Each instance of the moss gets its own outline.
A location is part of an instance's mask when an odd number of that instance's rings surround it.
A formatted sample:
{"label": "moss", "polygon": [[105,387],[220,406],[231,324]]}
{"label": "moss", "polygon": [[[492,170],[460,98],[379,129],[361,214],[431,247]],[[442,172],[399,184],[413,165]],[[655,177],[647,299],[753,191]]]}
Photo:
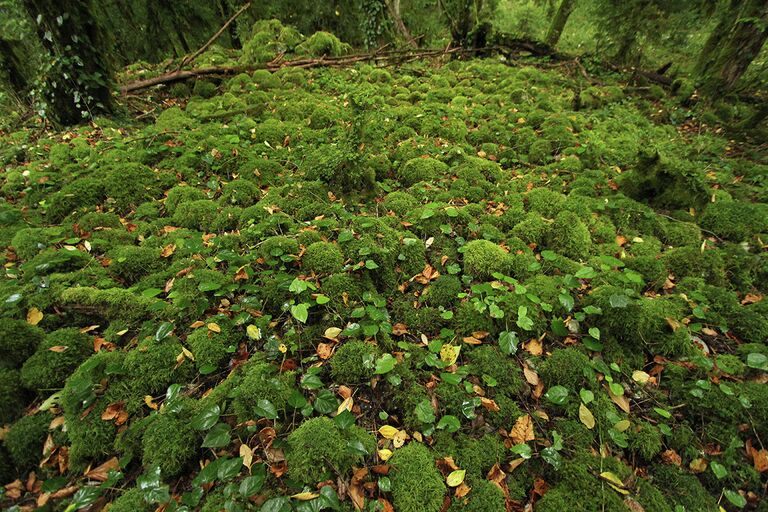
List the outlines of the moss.
{"label": "moss", "polygon": [[572,259],[579,260],[584,259],[589,256],[592,244],[591,236],[587,227],[574,212],[565,211],[558,214],[546,235],[546,246],[550,249]]}
{"label": "moss", "polygon": [[529,214],[512,228],[511,234],[527,244],[532,244],[539,245],[543,244],[546,235],[549,229],[549,224],[539,214]]}
{"label": "moss", "polygon": [[692,222],[670,222],[665,226],[664,233],[664,242],[674,247],[681,246],[686,246],[699,244],[701,240],[701,230],[698,225]]}
{"label": "moss", "polygon": [[709,195],[709,188],[698,167],[691,165],[690,162],[660,154],[656,151],[641,150],[636,168],[621,175],[617,180],[623,192],[630,197],[658,208],[679,208],[700,207],[705,203]]}
{"label": "moss", "polygon": [[13,481],[18,476],[10,455],[5,447],[0,443],[0,484]]}
{"label": "moss", "polygon": [[339,309],[345,308],[350,304],[360,299],[362,295],[361,285],[352,276],[342,273],[338,273],[327,277],[322,280],[321,289],[322,293],[330,298],[332,307]]}
{"label": "moss", "polygon": [[459,511],[472,512],[499,512],[506,509],[504,494],[498,486],[491,482],[486,480],[480,480],[472,485],[469,494],[462,498],[455,498],[447,512],[455,512]]}
{"label": "moss", "polygon": [[719,509],[716,501],[707,492],[695,476],[684,472],[676,467],[668,465],[656,465],[652,472],[655,485],[663,493],[670,503],[683,507],[687,510],[693,510],[705,512],[714,512]]}
{"label": "moss", "polygon": [[669,250],[662,255],[669,271],[674,274],[678,280],[688,277],[697,277],[716,285],[720,285],[726,281],[725,276],[724,263],[720,254],[717,250],[709,249],[702,250],[696,246],[685,246]]}
{"label": "moss", "polygon": [[147,317],[147,313],[159,311],[158,306],[163,306],[162,301],[157,299],[138,295],[129,290],[120,288],[100,289],[89,287],[74,287],[63,291],[60,297],[60,303],[65,306],[84,307],[90,310],[95,309],[98,315],[110,321],[120,321],[128,323],[134,323]]}
{"label": "moss", "polygon": [[503,440],[496,433],[491,434],[487,434],[477,439],[468,437],[461,440],[459,448],[455,458],[458,466],[462,469],[466,470],[467,477],[469,485],[474,485],[483,479],[495,464],[501,464],[506,456],[506,451]]}
{"label": "moss", "polygon": [[359,151],[342,142],[338,144],[323,144],[310,151],[307,157],[306,177],[310,180],[319,180],[337,191],[345,193],[368,192],[375,187],[375,170],[361,164]]}
{"label": "moss", "polygon": [[10,244],[17,256],[23,261],[29,260],[35,256],[42,250],[50,246],[52,241],[61,238],[61,230],[56,228],[24,228],[19,230],[14,234]]}
{"label": "moss", "polygon": [[148,503],[144,500],[144,498],[146,491],[136,486],[124,492],[109,505],[108,512],[151,512],[156,507]]}
{"label": "moss", "polygon": [[708,205],[701,216],[700,223],[703,228],[714,233],[719,237],[736,242],[740,242],[749,239],[752,235],[768,230],[768,206],[739,201],[718,201]]}
{"label": "moss", "polygon": [[[232,340],[232,336],[229,329],[225,327],[218,333],[205,328],[199,328],[194,331],[188,336],[186,341],[191,351],[195,358],[195,363],[198,369],[207,373],[214,369],[218,369],[230,355],[230,346],[233,350],[237,347],[237,343]],[[222,323],[219,320],[218,324],[221,328]]]}
{"label": "moss", "polygon": [[31,325],[25,321],[8,318],[0,318],[0,366],[7,366],[15,368],[21,366],[26,359],[32,355],[43,340],[45,336],[45,332],[38,327]]}
{"label": "moss", "polygon": [[413,158],[402,164],[398,171],[398,178],[404,186],[410,186],[422,181],[427,182],[435,181],[443,177],[447,177],[448,171],[448,165],[433,158]]}
{"label": "moss", "polygon": [[92,337],[82,333],[76,328],[64,328],[49,333],[38,347],[36,352],[23,364],[21,371],[21,380],[27,388],[43,390],[62,387],[66,379],[93,351]]}
{"label": "moss", "polygon": [[43,456],[43,447],[52,417],[46,413],[40,413],[32,416],[26,416],[13,423],[4,438],[4,442],[13,463],[19,473],[24,473],[35,468]]}
{"label": "moss", "polygon": [[662,450],[662,435],[658,428],[645,421],[639,421],[629,436],[629,443],[632,450],[645,460],[650,461]]}
{"label": "moss", "polygon": [[26,394],[22,386],[20,376],[18,370],[12,369],[0,368],[0,425],[10,423],[21,415],[25,404]]}
{"label": "moss", "polygon": [[343,255],[337,244],[319,241],[308,246],[305,251],[302,257],[302,263],[305,270],[319,274],[332,274],[341,271],[343,265],[344,259]]}
{"label": "moss", "polygon": [[278,265],[284,262],[289,262],[294,260],[294,256],[299,254],[299,245],[296,239],[285,236],[275,236],[264,239],[258,251],[263,259],[270,265]]}
{"label": "moss", "polygon": [[725,374],[740,377],[738,376],[743,376],[747,368],[738,356],[727,354],[723,354],[715,356],[715,364],[720,371]]}
{"label": "moss", "polygon": [[392,211],[402,217],[412,210],[416,208],[419,204],[418,200],[411,194],[401,191],[393,191],[386,195],[382,203],[383,207],[390,211]]}
{"label": "moss", "polygon": [[165,261],[161,258],[160,251],[149,247],[127,246],[122,246],[109,253],[108,256],[111,262],[108,268],[110,274],[121,279],[127,284],[132,284],[138,281],[141,277],[159,271],[164,265]]}
{"label": "moss", "polygon": [[197,447],[199,443],[199,435],[190,425],[189,418],[177,414],[165,412],[157,415],[151,420],[142,437],[142,448],[143,452],[142,463],[145,467],[159,465],[163,478],[171,478],[181,473],[185,466],[197,458]]}
{"label": "moss", "polygon": [[55,273],[63,273],[72,272],[83,268],[87,266],[93,261],[91,256],[86,253],[79,250],[57,249],[46,249],[21,266],[22,271],[25,279],[30,280],[36,277],[44,276],[48,276]]}
{"label": "moss", "polygon": [[456,301],[458,295],[462,289],[461,281],[458,277],[450,275],[441,275],[435,280],[425,289],[420,297],[421,301],[433,307],[442,307],[450,310]]}
{"label": "moss", "polygon": [[259,416],[257,411],[260,407],[259,401],[266,400],[273,404],[279,413],[285,409],[293,388],[287,383],[292,374],[278,375],[275,367],[270,364],[256,361],[244,368],[242,380],[232,393],[232,406],[238,418],[243,421]]}
{"label": "moss", "polygon": [[[351,426],[344,430],[340,429],[332,419],[325,417],[320,417],[307,420],[287,436],[288,450],[286,454],[289,476],[304,483],[315,483],[321,481],[328,473],[342,477],[348,475],[354,465],[362,463],[365,458],[359,451],[360,445],[368,454],[372,454],[376,447],[375,438],[357,426]],[[352,443],[358,446],[352,448]]]}
{"label": "moss", "polygon": [[392,484],[393,506],[400,512],[437,512],[441,510],[446,489],[431,452],[428,448],[421,444],[413,442],[395,451],[389,462],[392,468],[389,474]]}
{"label": "moss", "polygon": [[167,213],[173,215],[180,204],[207,199],[205,194],[201,189],[183,185],[179,185],[169,189],[166,195],[165,208]]}
{"label": "moss", "polygon": [[182,352],[182,347],[176,338],[171,336],[157,342],[154,337],[145,339],[134,349],[126,355],[123,365],[124,372],[130,379],[132,387],[143,395],[154,395],[165,391],[168,386],[176,382],[186,382],[194,376],[193,364],[187,360],[178,365],[177,358]]}
{"label": "moss", "polygon": [[496,381],[499,390],[511,396],[522,392],[525,387],[521,370],[514,359],[504,356],[494,347],[490,345],[484,345],[475,348],[467,353],[468,359],[472,373],[478,376],[488,375]]}
{"label": "moss", "polygon": [[216,219],[218,214],[218,208],[217,204],[209,200],[197,200],[180,203],[175,210],[172,219],[175,225],[185,228],[203,231],[209,231]]}
{"label": "moss", "polygon": [[566,200],[564,195],[553,191],[547,188],[535,188],[528,192],[525,196],[529,211],[535,212],[547,218],[555,218],[562,209]]}
{"label": "moss", "polygon": [[510,265],[510,258],[508,253],[500,246],[492,242],[485,240],[474,240],[465,245],[463,254],[464,272],[479,279],[490,278],[492,274],[497,272],[505,274],[509,271]]}
{"label": "moss", "polygon": [[547,387],[551,387],[557,385],[563,386],[572,390],[577,390],[583,385],[591,386],[595,383],[590,382],[593,377],[593,373],[591,369],[590,358],[575,348],[565,348],[563,349],[555,349],[543,362],[538,369],[539,374]]}
{"label": "moss", "polygon": [[333,57],[340,56],[348,52],[350,48],[347,44],[342,42],[334,35],[328,32],[318,31],[304,41],[296,47],[296,52],[318,57],[326,56]]}
{"label": "moss", "polygon": [[100,203],[104,197],[104,187],[101,181],[95,178],[81,178],[65,186],[58,192],[52,195],[50,199],[50,204],[46,211],[46,217],[52,222],[59,222],[74,211],[78,211],[86,207],[91,207]]}
{"label": "moss", "polygon": [[252,181],[245,179],[237,179],[225,184],[222,188],[221,203],[227,205],[234,205],[242,207],[247,207],[253,205],[262,197],[258,186]]}
{"label": "moss", "polygon": [[768,338],[768,319],[763,311],[758,311],[754,305],[736,309],[729,319],[729,325],[738,336],[745,342],[765,342]]}
{"label": "moss", "polygon": [[367,381],[373,376],[373,363],[378,353],[377,347],[362,341],[353,340],[346,342],[338,348],[330,361],[332,374],[335,381],[342,383],[355,383]]}

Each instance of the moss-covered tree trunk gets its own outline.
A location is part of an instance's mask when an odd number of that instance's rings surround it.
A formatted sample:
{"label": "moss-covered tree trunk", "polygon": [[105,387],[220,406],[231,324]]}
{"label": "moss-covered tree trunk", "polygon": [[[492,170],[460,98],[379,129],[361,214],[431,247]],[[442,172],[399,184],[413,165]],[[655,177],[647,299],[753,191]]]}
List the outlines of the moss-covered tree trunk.
{"label": "moss-covered tree trunk", "polygon": [[45,78],[45,90],[46,112],[57,122],[64,125],[75,124],[92,115],[111,112],[113,104],[111,96],[112,68],[110,61],[110,46],[108,37],[92,15],[92,6],[90,0],[73,0],[65,2],[58,0],[24,0],[23,4],[31,18],[37,22],[38,33],[44,47],[50,54],[51,65]]}
{"label": "moss-covered tree trunk", "polygon": [[698,71],[701,77],[702,89],[710,95],[731,91],[760,51],[768,38],[768,3],[764,0],[731,0],[729,10],[713,31],[706,43],[698,62]]}
{"label": "moss-covered tree trunk", "polygon": [[556,46],[561,36],[567,22],[576,5],[575,0],[562,0],[558,9],[551,23],[545,38],[545,42],[552,47]]}

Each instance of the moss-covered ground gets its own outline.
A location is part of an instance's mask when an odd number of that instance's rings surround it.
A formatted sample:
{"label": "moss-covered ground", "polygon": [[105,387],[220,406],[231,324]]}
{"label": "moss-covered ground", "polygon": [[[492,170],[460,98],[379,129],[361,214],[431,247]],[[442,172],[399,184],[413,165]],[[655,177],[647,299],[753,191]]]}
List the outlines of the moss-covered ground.
{"label": "moss-covered ground", "polygon": [[[713,114],[681,106],[678,98],[654,87],[625,92],[620,76],[600,74],[601,85],[590,85],[545,63],[480,60],[411,63],[397,67],[262,71],[150,91],[143,98],[153,106],[132,123],[107,119],[63,133],[28,129],[1,134],[0,240],[6,249],[0,292],[0,477],[0,506],[72,511],[84,507],[124,510],[308,510],[485,511],[670,511],[767,510],[768,377],[768,159],[764,149],[728,139]],[[241,55],[211,49],[200,60],[267,62],[286,45],[317,55],[344,53],[347,47],[324,32],[305,40],[297,32],[274,23],[261,26]]]}

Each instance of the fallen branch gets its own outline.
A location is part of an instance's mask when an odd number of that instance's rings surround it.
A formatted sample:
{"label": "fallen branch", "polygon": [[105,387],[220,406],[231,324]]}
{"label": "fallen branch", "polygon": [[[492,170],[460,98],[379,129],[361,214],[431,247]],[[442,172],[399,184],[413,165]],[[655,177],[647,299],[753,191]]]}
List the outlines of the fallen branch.
{"label": "fallen branch", "polygon": [[194,61],[197,57],[210,47],[237,17],[250,7],[251,3],[249,1],[243,6],[232,16],[224,24],[203,46],[190,56],[185,56],[180,63],[176,71],[180,71],[183,66]]}

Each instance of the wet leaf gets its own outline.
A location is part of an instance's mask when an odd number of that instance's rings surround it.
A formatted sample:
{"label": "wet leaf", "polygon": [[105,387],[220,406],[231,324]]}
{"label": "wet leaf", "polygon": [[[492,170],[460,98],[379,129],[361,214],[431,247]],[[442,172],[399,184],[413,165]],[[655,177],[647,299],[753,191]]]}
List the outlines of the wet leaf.
{"label": "wet leaf", "polygon": [[593,429],[595,426],[595,419],[591,411],[582,403],[579,407],[579,418],[582,423],[589,429]]}

